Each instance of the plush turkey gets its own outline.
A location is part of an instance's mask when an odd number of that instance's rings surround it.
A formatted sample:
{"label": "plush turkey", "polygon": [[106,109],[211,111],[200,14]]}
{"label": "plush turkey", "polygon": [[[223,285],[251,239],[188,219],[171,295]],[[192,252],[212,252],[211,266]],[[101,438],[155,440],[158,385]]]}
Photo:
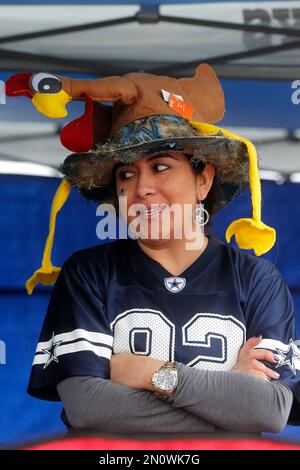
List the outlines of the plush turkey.
{"label": "plush turkey", "polygon": [[146,115],[165,114],[180,114],[180,110],[170,108],[169,102],[161,97],[163,92],[177,96],[188,106],[189,112],[188,119],[208,123],[218,122],[224,115],[224,102],[223,93],[213,69],[208,64],[202,64],[197,67],[194,77],[188,78],[175,78],[142,73],[132,73],[122,76],[112,76],[99,79],[76,79],[61,77],[46,73],[22,73],[11,76],[6,83],[6,95],[11,96],[26,96],[31,99],[37,110],[46,116],[55,119],[67,117],[66,105],[73,100],[82,100],[86,102],[84,115],[66,125],[61,131],[61,142],[65,147],[73,152],[85,152],[95,148],[95,144],[104,143],[114,131],[127,124]]}

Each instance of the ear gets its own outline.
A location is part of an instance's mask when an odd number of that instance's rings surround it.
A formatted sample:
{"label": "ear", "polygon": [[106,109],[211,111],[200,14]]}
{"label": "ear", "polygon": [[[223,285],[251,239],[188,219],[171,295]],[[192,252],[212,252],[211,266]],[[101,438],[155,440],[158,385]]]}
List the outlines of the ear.
{"label": "ear", "polygon": [[212,186],[215,174],[215,169],[212,163],[206,163],[206,164],[201,174],[197,175],[197,195],[198,201],[203,201],[207,196]]}

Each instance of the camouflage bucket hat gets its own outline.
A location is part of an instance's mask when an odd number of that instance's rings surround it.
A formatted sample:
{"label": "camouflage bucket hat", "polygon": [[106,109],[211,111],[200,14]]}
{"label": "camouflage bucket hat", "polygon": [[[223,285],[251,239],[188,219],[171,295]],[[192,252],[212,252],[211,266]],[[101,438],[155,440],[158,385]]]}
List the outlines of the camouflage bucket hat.
{"label": "camouflage bucket hat", "polygon": [[136,120],[126,125],[111,135],[107,142],[97,146],[96,150],[85,153],[77,153],[69,155],[61,165],[60,170],[71,185],[77,187],[79,191],[85,198],[102,202],[114,202],[116,198],[115,194],[114,169],[118,163],[130,164],[145,155],[172,150],[179,151],[191,155],[190,162],[194,167],[200,162],[212,162],[216,171],[215,177],[219,184],[219,200],[217,204],[217,208],[223,207],[236,197],[249,183],[249,160],[247,156],[247,147],[240,141],[226,136],[220,131],[214,135],[201,135],[186,119],[173,115],[155,115]]}

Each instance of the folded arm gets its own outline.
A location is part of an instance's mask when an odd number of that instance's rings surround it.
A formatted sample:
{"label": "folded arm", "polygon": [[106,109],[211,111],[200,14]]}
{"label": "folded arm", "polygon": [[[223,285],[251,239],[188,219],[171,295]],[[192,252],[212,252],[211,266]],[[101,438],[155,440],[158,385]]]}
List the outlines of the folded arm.
{"label": "folded arm", "polygon": [[159,400],[150,391],[135,390],[108,380],[97,377],[77,377],[67,378],[56,386],[68,419],[73,428],[92,430],[100,432],[126,434],[142,433],[173,434],[180,433],[189,434],[214,432],[215,427],[198,417]]}
{"label": "folded arm", "polygon": [[222,429],[239,432],[280,432],[285,426],[289,416],[293,400],[293,393],[285,384],[275,380],[269,381],[259,377],[241,372],[225,371],[210,371],[191,368],[178,362],[178,385],[172,396],[168,399],[168,403],[177,408],[183,409],[197,416]]}
{"label": "folded arm", "polygon": [[179,380],[175,393],[166,401],[159,400],[150,391],[136,390],[98,377],[71,377],[58,384],[57,388],[71,426],[78,429],[86,429],[109,433],[133,434],[138,433],[191,433],[211,433],[218,429],[234,432],[280,432],[286,424],[293,401],[293,394],[285,384],[277,381],[269,382],[253,376],[238,372],[215,372],[192,369],[178,362]]}
{"label": "folded arm", "polygon": [[[260,361],[265,360],[271,362],[275,361],[272,352],[265,350],[257,350],[252,347],[261,339],[253,338],[247,341],[240,351],[237,362],[233,369],[228,371],[212,371],[193,368],[178,362],[178,387],[168,399],[168,403],[178,409],[185,410],[207,422],[221,429],[233,432],[280,432],[288,420],[293,400],[293,394],[286,384],[270,378],[278,378],[278,374]],[[111,381],[136,389],[153,391],[153,385],[151,379],[153,373],[164,363],[154,358],[124,353],[112,356],[110,363]]]}

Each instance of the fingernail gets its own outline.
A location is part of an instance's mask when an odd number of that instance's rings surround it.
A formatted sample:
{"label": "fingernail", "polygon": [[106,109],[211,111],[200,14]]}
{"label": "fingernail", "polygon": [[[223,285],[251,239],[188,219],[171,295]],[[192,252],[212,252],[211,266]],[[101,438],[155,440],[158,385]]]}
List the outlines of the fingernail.
{"label": "fingernail", "polygon": [[272,372],[274,373],[272,374],[274,378],[279,378],[280,376],[280,374],[276,372]]}
{"label": "fingernail", "polygon": [[259,338],[262,339],[262,335],[258,335],[260,336],[255,336],[255,338]]}

